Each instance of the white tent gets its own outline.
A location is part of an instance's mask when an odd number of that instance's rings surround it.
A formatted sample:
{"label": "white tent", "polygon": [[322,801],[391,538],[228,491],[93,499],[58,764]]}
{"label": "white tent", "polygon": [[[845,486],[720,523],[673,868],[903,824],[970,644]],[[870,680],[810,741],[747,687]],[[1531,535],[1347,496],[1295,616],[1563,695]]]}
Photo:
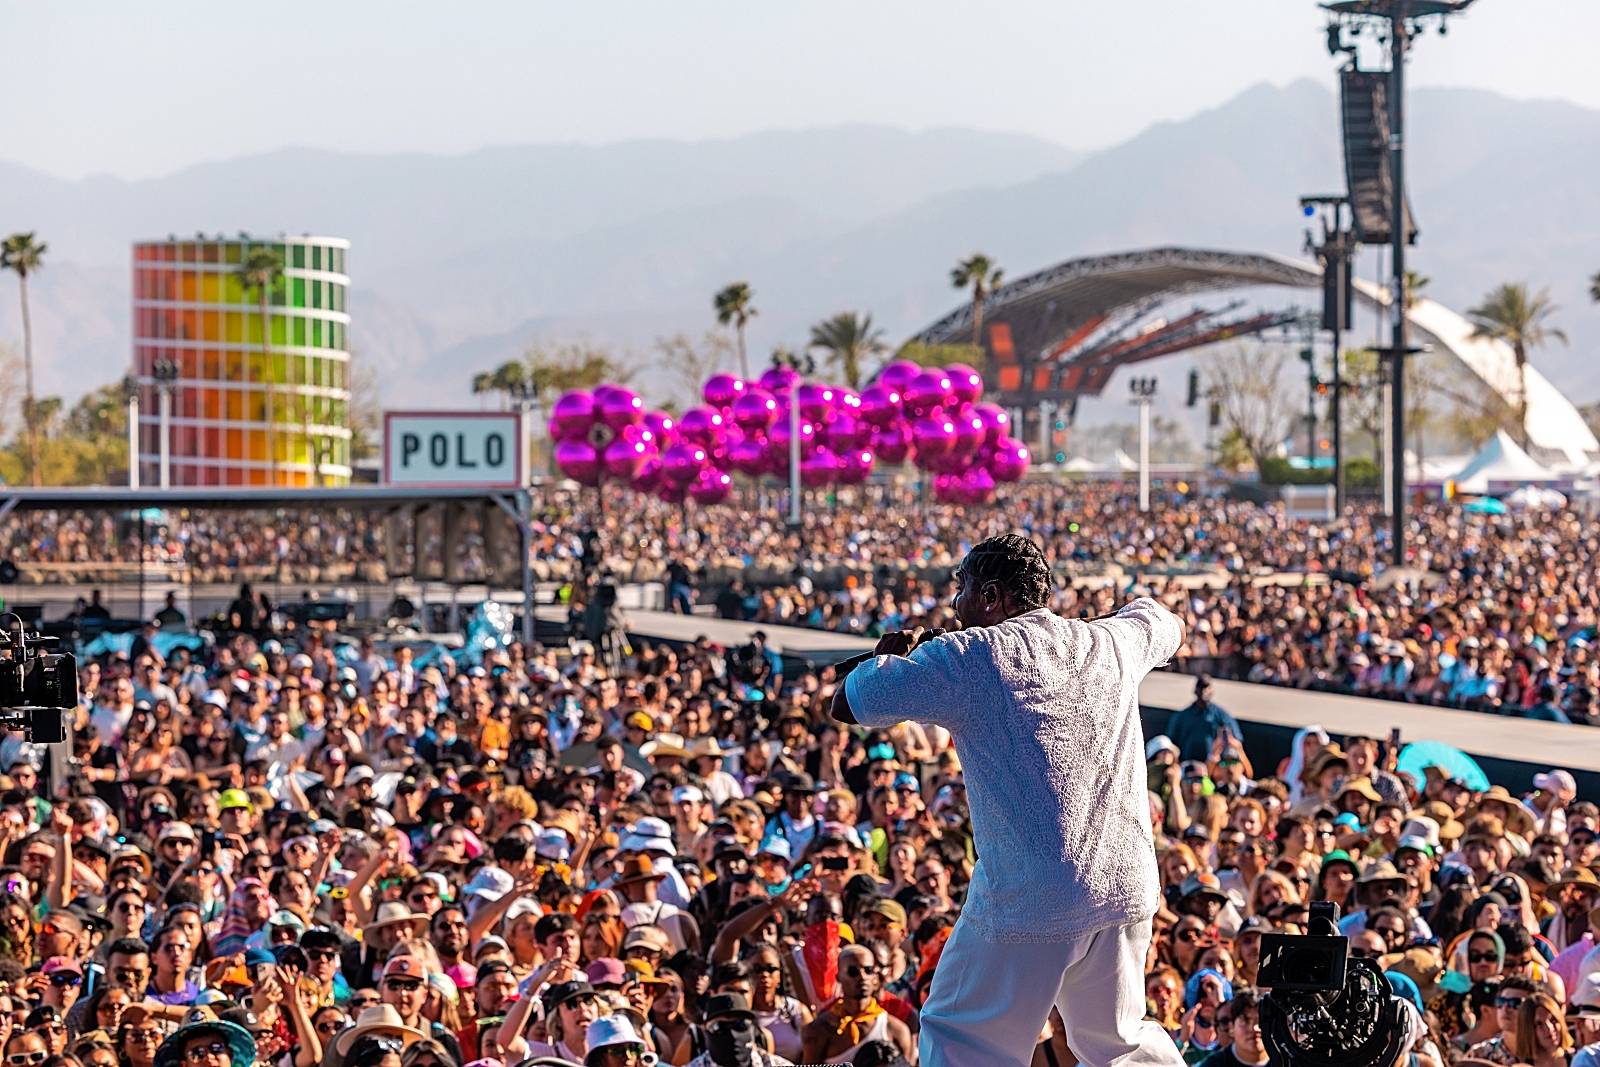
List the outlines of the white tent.
{"label": "white tent", "polygon": [[1117,468],[1124,472],[1136,472],[1139,466],[1137,460],[1131,457],[1119,447],[1115,452],[1114,457],[1114,462]]}
{"label": "white tent", "polygon": [[1469,455],[1457,454],[1438,456],[1426,456],[1419,462],[1417,455],[1414,451],[1408,449],[1405,454],[1408,484],[1442,484],[1474,458]]}
{"label": "white tent", "polygon": [[1487,492],[1491,486],[1514,486],[1563,480],[1561,476],[1543,466],[1531,457],[1504,431],[1497,431],[1494,437],[1484,444],[1470,461],[1452,476],[1461,491],[1471,493]]}
{"label": "white tent", "polygon": [[1061,468],[1064,472],[1076,474],[1090,474],[1105,473],[1109,468],[1104,465],[1096,463],[1084,456],[1077,456],[1065,462]]}

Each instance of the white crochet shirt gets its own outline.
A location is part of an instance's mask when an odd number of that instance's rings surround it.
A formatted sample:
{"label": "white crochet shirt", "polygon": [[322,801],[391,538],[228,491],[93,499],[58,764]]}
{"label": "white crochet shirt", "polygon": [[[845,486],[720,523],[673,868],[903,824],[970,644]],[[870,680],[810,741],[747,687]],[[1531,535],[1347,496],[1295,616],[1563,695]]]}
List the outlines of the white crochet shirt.
{"label": "white crochet shirt", "polygon": [[1150,598],[1141,598],[1099,622],[1069,620],[1040,608],[994,626],[948,633],[921,646],[908,657],[880,656],[861,664],[846,678],[846,696],[858,723],[883,729],[907,718],[949,729],[963,768],[979,860],[962,916],[988,941],[1059,943],[1097,930],[1149,919],[1157,909],[1159,888],[1151,834],[1138,691],[1142,678],[1177,652],[1183,633],[1180,619]]}

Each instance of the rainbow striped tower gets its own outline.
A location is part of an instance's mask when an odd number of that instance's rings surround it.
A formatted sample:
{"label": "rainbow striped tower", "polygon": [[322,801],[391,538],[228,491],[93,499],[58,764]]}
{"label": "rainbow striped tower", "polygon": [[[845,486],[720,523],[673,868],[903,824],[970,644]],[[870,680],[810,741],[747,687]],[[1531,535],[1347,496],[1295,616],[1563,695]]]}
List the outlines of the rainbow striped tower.
{"label": "rainbow striped tower", "polygon": [[[139,384],[141,485],[157,485],[160,449],[158,367],[177,375],[171,389],[170,484],[178,486],[333,486],[349,484],[350,468],[347,240],[315,236],[200,237],[141,242],[133,246],[133,370]],[[281,283],[270,291],[264,323],[258,293],[248,290],[237,272],[251,250],[263,247],[277,251],[284,267]]]}

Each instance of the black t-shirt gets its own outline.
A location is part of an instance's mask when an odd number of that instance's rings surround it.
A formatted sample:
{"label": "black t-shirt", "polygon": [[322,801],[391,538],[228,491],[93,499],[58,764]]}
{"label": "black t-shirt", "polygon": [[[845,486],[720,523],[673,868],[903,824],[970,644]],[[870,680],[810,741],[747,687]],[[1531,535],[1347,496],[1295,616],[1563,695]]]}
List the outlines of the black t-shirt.
{"label": "black t-shirt", "polygon": [[1259,1065],[1245,1062],[1239,1059],[1230,1045],[1211,1054],[1200,1062],[1200,1067],[1262,1067]]}

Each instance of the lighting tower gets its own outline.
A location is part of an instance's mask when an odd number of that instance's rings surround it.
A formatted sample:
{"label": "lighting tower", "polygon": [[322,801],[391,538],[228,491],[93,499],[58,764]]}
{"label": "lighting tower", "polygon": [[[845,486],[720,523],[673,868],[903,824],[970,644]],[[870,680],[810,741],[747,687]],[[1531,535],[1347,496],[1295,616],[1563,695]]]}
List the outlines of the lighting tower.
{"label": "lighting tower", "polygon": [[1143,514],[1150,510],[1150,468],[1149,449],[1150,427],[1150,408],[1159,383],[1155,377],[1136,377],[1129,380],[1132,402],[1139,407],[1139,444],[1138,451],[1139,509]]}
{"label": "lighting tower", "polygon": [[1393,501],[1391,512],[1391,547],[1394,565],[1405,565],[1406,478],[1404,456],[1404,376],[1407,351],[1405,257],[1408,230],[1405,215],[1404,154],[1404,62],[1411,41],[1432,23],[1443,35],[1448,17],[1465,11],[1476,0],[1337,0],[1320,5],[1335,18],[1329,28],[1328,47],[1333,54],[1354,50],[1345,43],[1346,32],[1358,37],[1363,31],[1388,42],[1390,59],[1388,90],[1390,197],[1392,254],[1391,311],[1392,319],[1391,342],[1388,350],[1391,385],[1391,444],[1390,473]]}

